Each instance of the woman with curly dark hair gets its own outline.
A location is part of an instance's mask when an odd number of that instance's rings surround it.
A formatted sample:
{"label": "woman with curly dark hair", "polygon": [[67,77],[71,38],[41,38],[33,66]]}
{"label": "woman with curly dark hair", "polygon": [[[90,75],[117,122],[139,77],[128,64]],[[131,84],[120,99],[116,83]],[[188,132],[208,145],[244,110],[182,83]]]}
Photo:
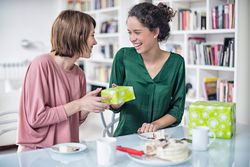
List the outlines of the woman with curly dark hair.
{"label": "woman with curly dark hair", "polygon": [[175,14],[174,10],[161,2],[157,6],[150,3],[145,2],[136,5],[129,11],[127,21],[127,27],[129,35],[129,39],[134,47],[121,48],[117,53],[113,63],[110,81],[110,86],[115,85],[133,86],[135,93],[136,99],[132,101],[117,105],[111,105],[114,112],[119,112],[120,114],[119,123],[114,135],[117,136],[139,132],[140,133],[155,131],[159,129],[178,125],[181,122],[184,110],[185,96],[185,65],[183,57],[175,53],[165,51],[159,48],[159,42],[166,40],[170,34],[170,28],[169,23]]}

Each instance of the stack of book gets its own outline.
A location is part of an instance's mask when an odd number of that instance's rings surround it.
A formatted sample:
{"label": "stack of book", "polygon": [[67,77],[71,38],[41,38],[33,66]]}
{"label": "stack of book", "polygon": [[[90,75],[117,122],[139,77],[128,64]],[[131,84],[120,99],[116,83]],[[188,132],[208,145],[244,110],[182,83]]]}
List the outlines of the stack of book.
{"label": "stack of book", "polygon": [[89,76],[90,79],[102,82],[108,82],[109,80],[110,75],[111,71],[111,66],[109,65],[103,66],[105,65],[96,65],[93,70],[91,74],[91,76]]}
{"label": "stack of book", "polygon": [[233,3],[229,3],[227,4],[223,4],[216,6],[212,8],[212,28],[215,29],[230,29],[235,27],[235,4]]}
{"label": "stack of book", "polygon": [[111,20],[107,20],[101,23],[101,28],[100,33],[114,33],[118,32],[118,20],[116,19],[109,19]]}
{"label": "stack of book", "polygon": [[97,9],[101,9],[117,6],[118,4],[118,0],[91,0],[92,5],[94,8],[93,10]]}
{"label": "stack of book", "polygon": [[217,100],[221,102],[233,102],[234,96],[234,81],[220,80],[218,80],[218,86],[217,91],[218,96]]}
{"label": "stack of book", "polygon": [[114,58],[114,56],[118,50],[118,44],[116,43],[106,43],[104,44],[99,44],[101,45],[97,47],[99,47],[99,51],[104,59],[110,59]]}
{"label": "stack of book", "polygon": [[202,11],[187,9],[181,9],[183,8],[179,9],[177,13],[178,17],[178,30],[205,30],[206,28],[206,11]]}
{"label": "stack of book", "polygon": [[98,9],[102,9],[112,7],[114,7],[118,5],[118,0],[67,0],[67,7],[68,9],[72,9],[82,11],[89,11]]}
{"label": "stack of book", "polygon": [[234,47],[235,43],[235,39],[233,38],[224,38],[223,52],[220,58],[220,66],[234,67],[235,51],[235,45]]}
{"label": "stack of book", "polygon": [[203,64],[203,62],[198,62],[198,58],[200,61],[204,56],[203,45],[201,44],[205,43],[206,39],[202,37],[189,37],[188,42],[189,52],[189,56],[188,63],[191,64]]}
{"label": "stack of book", "polygon": [[201,37],[190,37],[188,42],[189,46],[189,56],[188,63],[191,64],[209,65],[218,66],[230,67],[234,67],[234,58],[235,56],[234,51],[235,53],[234,46],[234,38],[224,38],[224,42],[223,44],[219,43],[207,43],[205,38]]}
{"label": "stack of book", "polygon": [[217,100],[217,84],[218,78],[216,77],[211,78],[207,77],[204,78],[203,86],[204,96],[206,100]]}
{"label": "stack of book", "polygon": [[234,96],[234,81],[229,80],[225,80],[215,77],[205,77],[203,83],[203,88],[204,96],[206,100],[211,100],[223,102],[233,102]]}

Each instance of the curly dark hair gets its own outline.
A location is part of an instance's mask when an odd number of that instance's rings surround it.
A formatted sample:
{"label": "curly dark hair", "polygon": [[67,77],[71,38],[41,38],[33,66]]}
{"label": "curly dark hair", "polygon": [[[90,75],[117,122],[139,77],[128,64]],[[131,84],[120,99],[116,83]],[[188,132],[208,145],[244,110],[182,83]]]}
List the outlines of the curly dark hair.
{"label": "curly dark hair", "polygon": [[151,31],[152,31],[156,28],[159,28],[160,31],[158,37],[158,41],[160,41],[167,40],[167,39],[169,36],[170,28],[169,23],[175,15],[176,11],[173,11],[173,9],[165,4],[163,3],[159,3],[157,6],[151,3],[145,2],[135,5],[130,11],[129,10],[128,17],[132,17],[133,16],[137,18],[141,24],[142,24],[146,27]]}

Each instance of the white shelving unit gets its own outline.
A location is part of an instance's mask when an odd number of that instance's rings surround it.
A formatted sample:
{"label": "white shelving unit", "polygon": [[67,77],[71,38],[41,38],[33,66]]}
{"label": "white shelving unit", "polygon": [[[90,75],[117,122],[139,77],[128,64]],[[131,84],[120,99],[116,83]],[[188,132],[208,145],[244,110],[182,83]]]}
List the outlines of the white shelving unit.
{"label": "white shelving unit", "polygon": [[[225,4],[233,1],[223,0],[153,0],[154,5],[160,2],[165,3],[170,6],[175,10],[182,8],[194,10],[206,10],[206,29],[200,30],[178,30],[178,15],[171,23],[171,35],[167,42],[168,43],[173,43],[181,45],[182,49],[182,55],[186,62],[186,82],[190,82],[193,87],[195,92],[194,97],[187,97],[186,102],[191,103],[197,100],[204,100],[203,85],[203,77],[217,77],[221,79],[230,80],[234,81],[234,96],[233,101],[236,102],[237,112],[237,121],[243,123],[249,123],[249,102],[245,99],[249,98],[249,77],[247,74],[243,74],[243,71],[249,70],[249,66],[245,61],[249,62],[249,56],[246,56],[246,53],[249,53],[249,46],[246,45],[249,44],[249,38],[247,34],[249,35],[249,24],[247,20],[249,16],[249,11],[247,7],[249,4],[248,0],[235,0],[235,28],[229,29],[212,29],[212,8],[218,5]],[[235,61],[234,63],[234,67],[217,66],[207,65],[194,64],[190,64],[188,60],[189,56],[189,52],[188,41],[189,37],[202,37],[206,38],[206,43],[219,43],[223,44],[224,38],[229,37],[233,37],[235,42],[234,45],[235,50],[234,57]],[[165,43],[160,44],[164,49]],[[245,83],[242,83],[244,79]],[[244,33],[246,34],[244,37]]]}

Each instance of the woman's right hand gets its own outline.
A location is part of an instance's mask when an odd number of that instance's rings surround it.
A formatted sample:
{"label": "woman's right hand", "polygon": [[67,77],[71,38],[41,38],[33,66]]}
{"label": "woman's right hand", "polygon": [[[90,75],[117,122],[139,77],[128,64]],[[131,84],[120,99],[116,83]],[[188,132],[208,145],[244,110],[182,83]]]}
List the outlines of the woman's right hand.
{"label": "woman's right hand", "polygon": [[81,111],[90,112],[100,112],[106,110],[104,109],[109,109],[110,104],[106,103],[105,103],[102,101],[109,99],[106,97],[100,97],[96,96],[101,92],[102,89],[101,88],[97,88],[97,89],[86,94],[85,96],[80,99],[79,99],[81,106]]}
{"label": "woman's right hand", "polygon": [[[119,103],[121,104],[111,104],[111,106],[113,109],[117,109],[121,107],[124,103]],[[118,86],[114,83],[112,83],[112,88],[116,88],[114,87]]]}

